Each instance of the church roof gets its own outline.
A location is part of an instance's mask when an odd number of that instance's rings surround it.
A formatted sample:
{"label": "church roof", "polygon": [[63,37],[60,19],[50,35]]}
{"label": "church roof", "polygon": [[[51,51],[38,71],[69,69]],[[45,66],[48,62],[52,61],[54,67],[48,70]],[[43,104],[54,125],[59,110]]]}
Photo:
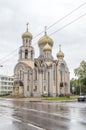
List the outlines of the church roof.
{"label": "church roof", "polygon": [[42,45],[48,43],[49,45],[53,46],[53,42],[52,38],[51,38],[47,35],[46,28],[45,26],[45,32],[44,36],[39,39],[38,44],[38,45]]}
{"label": "church roof", "polygon": [[26,32],[25,31],[22,35],[22,38],[28,38],[32,39],[33,38],[32,34],[28,31],[28,23],[25,25],[27,25]]}
{"label": "church roof", "polygon": [[60,50],[57,54],[57,57],[64,57],[64,53],[61,51]]}
{"label": "church roof", "polygon": [[58,59],[60,57],[64,57],[64,54],[61,50],[61,45],[59,45],[59,52],[57,54]]}
{"label": "church roof", "polygon": [[34,66],[34,62],[32,61],[23,61],[21,62],[32,68],[33,70]]}
{"label": "church roof", "polygon": [[44,62],[48,65],[46,66],[50,66],[53,62],[52,61],[50,62],[46,61],[48,62]]}
{"label": "church roof", "polygon": [[44,46],[43,51],[51,51],[53,49],[51,47],[48,43]]}
{"label": "church roof", "polygon": [[28,38],[32,39],[33,36],[32,35],[30,32],[24,32],[22,36],[22,38]]}

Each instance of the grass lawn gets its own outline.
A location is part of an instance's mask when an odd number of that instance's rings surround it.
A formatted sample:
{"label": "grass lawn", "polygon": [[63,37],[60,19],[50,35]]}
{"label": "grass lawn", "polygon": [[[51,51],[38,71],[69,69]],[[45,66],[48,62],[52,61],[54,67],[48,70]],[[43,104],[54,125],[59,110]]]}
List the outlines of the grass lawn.
{"label": "grass lawn", "polygon": [[44,97],[41,99],[46,100],[59,100],[57,101],[66,100],[74,100],[78,98],[76,96],[72,96],[70,97]]}

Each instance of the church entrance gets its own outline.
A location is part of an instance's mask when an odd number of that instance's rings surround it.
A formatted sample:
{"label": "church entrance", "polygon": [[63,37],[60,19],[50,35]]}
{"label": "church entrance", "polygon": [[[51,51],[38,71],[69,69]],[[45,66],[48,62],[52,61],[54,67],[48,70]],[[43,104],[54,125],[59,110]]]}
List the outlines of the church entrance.
{"label": "church entrance", "polygon": [[14,82],[14,94],[15,94],[18,95],[16,94],[23,95],[24,93],[24,86],[22,81],[20,80],[18,80]]}

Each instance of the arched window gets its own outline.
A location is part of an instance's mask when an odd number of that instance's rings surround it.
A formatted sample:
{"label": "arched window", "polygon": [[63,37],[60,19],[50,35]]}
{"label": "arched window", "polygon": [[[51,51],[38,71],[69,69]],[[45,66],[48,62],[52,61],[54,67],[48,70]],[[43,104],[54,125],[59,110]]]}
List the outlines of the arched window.
{"label": "arched window", "polygon": [[33,50],[31,50],[31,59],[33,59]]}
{"label": "arched window", "polygon": [[26,43],[28,43],[28,39],[26,37]]}
{"label": "arched window", "polygon": [[60,70],[61,82],[62,82],[64,77],[65,67],[63,63],[60,65]]}
{"label": "arched window", "polygon": [[24,79],[24,70],[23,72],[23,81]]}
{"label": "arched window", "polygon": [[29,91],[29,86],[27,86],[27,91]]}
{"label": "arched window", "polygon": [[28,50],[26,48],[25,53],[25,59],[28,59]]}
{"label": "arched window", "polygon": [[44,91],[46,91],[46,86],[44,86]]}
{"label": "arched window", "polygon": [[21,69],[20,71],[20,81],[21,79]]}
{"label": "arched window", "polygon": [[37,91],[37,87],[36,85],[34,90]]}
{"label": "arched window", "polygon": [[46,80],[46,71],[44,71],[44,80]]}
{"label": "arched window", "polygon": [[37,70],[35,68],[35,74],[34,79],[37,80]]}

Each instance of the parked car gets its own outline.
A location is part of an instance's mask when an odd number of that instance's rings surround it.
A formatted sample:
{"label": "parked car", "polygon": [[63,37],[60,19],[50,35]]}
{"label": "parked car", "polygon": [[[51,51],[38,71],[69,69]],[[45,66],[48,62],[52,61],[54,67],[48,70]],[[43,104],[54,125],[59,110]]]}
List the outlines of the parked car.
{"label": "parked car", "polygon": [[82,94],[80,94],[77,99],[79,100],[77,101],[86,101],[86,95]]}

